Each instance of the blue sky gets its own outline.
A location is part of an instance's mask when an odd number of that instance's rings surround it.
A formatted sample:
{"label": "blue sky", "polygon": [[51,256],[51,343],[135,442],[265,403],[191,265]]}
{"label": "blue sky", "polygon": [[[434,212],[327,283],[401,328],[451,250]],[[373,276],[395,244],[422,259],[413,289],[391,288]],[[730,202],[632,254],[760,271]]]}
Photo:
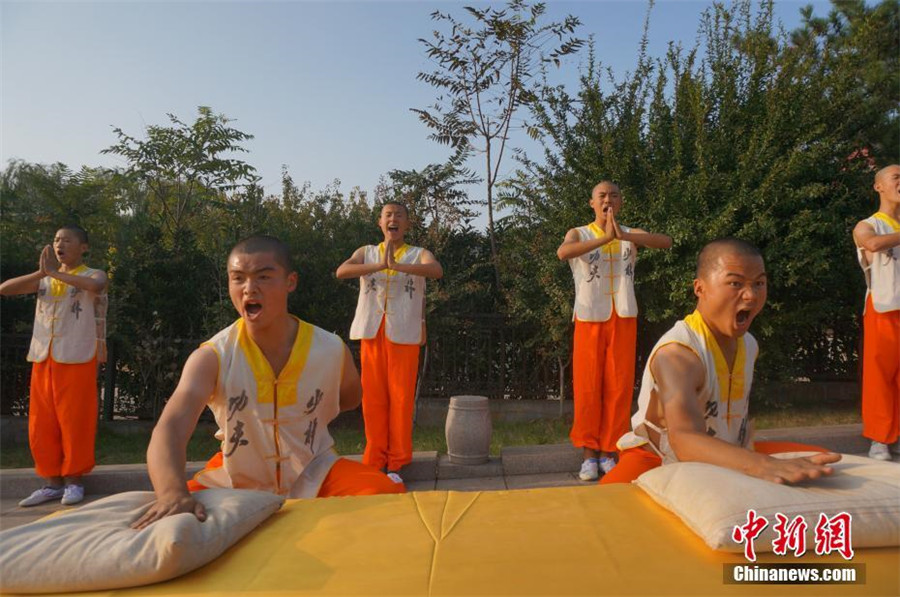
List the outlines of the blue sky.
{"label": "blue sky", "polygon": [[[63,162],[71,167],[125,165],[119,158],[98,153],[115,142],[114,125],[137,137],[146,125],[167,123],[166,112],[191,123],[200,104],[236,120],[232,125],[255,136],[244,159],[257,168],[268,193],[279,193],[281,165],[286,163],[295,182],[309,181],[317,189],[339,178],[345,191],[356,185],[371,192],[380,177],[392,169],[418,168],[446,159],[448,150],[427,139],[428,132],[409,109],[433,103],[435,92],[415,76],[430,65],[417,38],[429,36],[434,26],[429,14],[436,9],[462,15],[463,2],[82,2],[1,2],[0,19],[0,163],[14,158],[39,163]],[[558,20],[571,13],[582,20],[579,36],[595,35],[598,57],[619,76],[634,67],[647,4],[641,0],[548,2],[549,17]],[[661,56],[670,40],[693,45],[700,16],[710,2],[660,0],[651,17],[650,55]],[[777,1],[775,12],[788,30],[799,24],[799,9],[807,3],[814,4],[817,15],[828,12],[827,2]],[[555,76],[574,84],[583,55],[567,61]],[[525,145],[521,134],[513,141]]]}

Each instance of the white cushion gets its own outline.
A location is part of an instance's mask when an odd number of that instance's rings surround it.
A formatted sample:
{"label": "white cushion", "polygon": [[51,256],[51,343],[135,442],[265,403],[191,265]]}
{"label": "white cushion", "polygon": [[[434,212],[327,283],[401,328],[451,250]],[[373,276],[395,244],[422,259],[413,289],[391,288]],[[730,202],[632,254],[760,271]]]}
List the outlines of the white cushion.
{"label": "white cushion", "polygon": [[[851,514],[851,543],[854,548],[900,545],[900,464],[875,460],[859,456],[843,455],[842,460],[834,465],[834,475],[796,485],[782,485],[748,476],[732,470],[704,463],[687,462],[664,465],[642,474],[635,482],[657,502],[674,513],[712,548],[728,551],[743,551],[745,544],[734,542],[732,535],[735,526],[746,525],[749,508],[770,522],[754,543],[756,552],[772,552],[777,512],[792,520],[801,514],[807,523],[806,538],[807,548],[814,546],[814,531],[822,512],[830,518],[842,512]],[[777,458],[787,458],[811,454],[810,452],[777,454]]]}
{"label": "white cushion", "polygon": [[155,498],[153,492],[129,492],[108,497],[63,514],[0,532],[0,589],[5,592],[26,593],[101,590],[143,585],[177,577],[210,562],[279,509],[284,500],[281,496],[259,491],[224,489],[210,489],[193,494],[206,507],[207,519],[202,523],[190,512],[163,518],[138,532],[128,527],[147,511]]}

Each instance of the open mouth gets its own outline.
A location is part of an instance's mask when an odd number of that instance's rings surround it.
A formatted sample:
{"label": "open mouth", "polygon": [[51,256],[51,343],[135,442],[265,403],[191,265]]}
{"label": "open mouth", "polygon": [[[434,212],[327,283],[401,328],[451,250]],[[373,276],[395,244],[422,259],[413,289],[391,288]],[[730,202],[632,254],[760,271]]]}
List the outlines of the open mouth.
{"label": "open mouth", "polygon": [[736,322],[739,326],[743,326],[747,324],[750,320],[751,315],[751,311],[748,309],[742,309],[737,312],[736,318]]}
{"label": "open mouth", "polygon": [[261,312],[262,306],[261,304],[254,302],[247,302],[244,306],[246,312],[248,316],[253,317],[257,316]]}
{"label": "open mouth", "polygon": [[394,224],[392,224],[387,226],[388,231],[395,232],[399,231],[399,226]]}
{"label": "open mouth", "polygon": [[611,208],[610,206],[605,206],[602,208],[602,212],[605,213],[609,212]]}

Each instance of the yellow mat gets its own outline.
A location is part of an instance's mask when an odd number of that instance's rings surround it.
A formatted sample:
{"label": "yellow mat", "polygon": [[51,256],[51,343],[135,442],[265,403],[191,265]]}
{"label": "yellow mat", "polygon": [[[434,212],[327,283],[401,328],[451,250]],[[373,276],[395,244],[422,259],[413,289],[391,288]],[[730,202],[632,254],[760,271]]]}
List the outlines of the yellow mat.
{"label": "yellow mat", "polygon": [[[745,563],[741,555],[711,551],[673,515],[660,507],[635,486],[595,486],[472,493],[443,491],[369,497],[291,500],[261,527],[214,562],[182,578],[160,584],[91,595],[229,595],[252,596],[293,595],[741,595],[900,595],[900,548],[858,549],[852,563],[865,565],[865,585],[736,585],[723,583],[723,565]],[[795,563],[846,563],[839,555],[794,557],[763,554],[758,562]]]}

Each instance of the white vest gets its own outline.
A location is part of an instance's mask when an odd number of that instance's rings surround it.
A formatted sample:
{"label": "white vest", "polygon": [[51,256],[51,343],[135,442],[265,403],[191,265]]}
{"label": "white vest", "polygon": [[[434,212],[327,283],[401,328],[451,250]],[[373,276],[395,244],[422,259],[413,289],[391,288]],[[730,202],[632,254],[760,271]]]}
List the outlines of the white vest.
{"label": "white vest", "polygon": [[[863,247],[857,247],[857,254],[860,265],[864,271],[867,288],[867,299],[871,295],[875,311],[881,313],[900,310],[900,246],[896,246],[870,255],[873,261],[867,264]],[[900,232],[900,225],[887,215],[879,212],[864,221],[870,224],[878,235]]]}
{"label": "white vest", "polygon": [[[605,245],[578,257],[568,260],[573,275],[575,287],[575,298],[573,319],[592,322],[601,322],[609,320],[614,308],[618,316],[632,318],[637,316],[638,312],[633,283],[636,254],[636,246],[628,241],[613,240]],[[595,223],[577,228],[580,242],[602,237],[603,233]],[[620,226],[623,231],[630,231],[626,226]]]}
{"label": "white vest", "polygon": [[[680,344],[688,348],[698,356],[705,370],[705,379],[699,393],[698,402],[703,413],[708,435],[738,446],[750,447],[751,439],[748,432],[748,408],[755,361],[758,354],[758,344],[749,332],[738,339],[738,347],[732,372],[728,371],[726,362],[719,346],[699,312],[693,314],[678,322],[655,345],[645,366],[638,399],[638,409],[632,418],[632,431],[621,438],[617,445],[620,450],[647,444],[662,456],[664,463],[677,462],[677,457],[668,442],[666,430],[658,428],[647,419],[652,393],[659,391],[649,366],[657,351],[664,346],[674,343]],[[648,426],[661,434],[660,446],[654,446],[649,439]]]}
{"label": "white vest", "polygon": [[[50,354],[55,362],[69,364],[84,363],[92,360],[100,348],[100,356],[105,358],[107,293],[97,294],[56,281],[63,291],[60,295],[53,295],[53,278],[48,276],[41,279],[39,283],[33,333],[27,360],[31,362],[44,362]],[[68,273],[80,276],[90,276],[98,271],[85,266]]]}
{"label": "white vest", "polygon": [[338,457],[327,426],[339,413],[339,393],[345,347],[337,336],[298,319],[298,332],[287,364],[276,379],[266,358],[245,330],[243,320],[239,320],[202,345],[212,347],[218,356],[219,368],[215,392],[208,404],[216,419],[224,464],[221,468],[201,470],[194,478],[204,486],[263,490],[294,498],[316,497],[322,483]]}
{"label": "white vest", "polygon": [[[420,344],[422,340],[422,333],[424,314],[425,278],[391,270],[380,271],[360,277],[360,289],[357,307],[350,331],[351,340],[374,338],[377,334],[383,318],[385,322],[385,334],[389,341],[399,344]],[[405,245],[395,252],[395,262],[403,264],[420,264],[423,248]],[[366,245],[364,264],[377,263],[383,260],[384,243],[377,245]]]}

